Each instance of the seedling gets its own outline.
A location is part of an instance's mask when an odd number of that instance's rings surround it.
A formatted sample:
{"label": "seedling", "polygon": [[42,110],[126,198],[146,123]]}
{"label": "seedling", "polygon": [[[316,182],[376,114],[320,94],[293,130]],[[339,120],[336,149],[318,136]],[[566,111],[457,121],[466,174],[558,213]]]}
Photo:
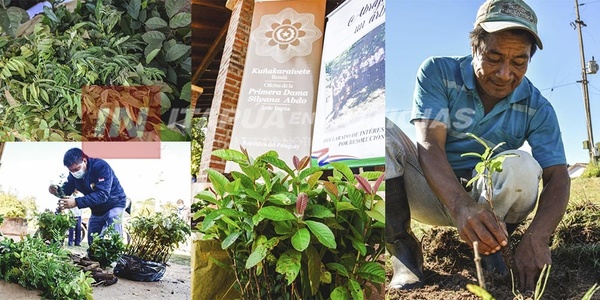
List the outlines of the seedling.
{"label": "seedling", "polygon": [[[502,227],[503,221],[499,220],[497,215],[495,214],[493,204],[493,184],[492,175],[497,172],[502,172],[502,167],[504,160],[508,157],[519,156],[516,154],[503,154],[494,156],[494,152],[500,147],[505,144],[505,142],[499,143],[492,148],[484,141],[482,139],[471,133],[466,133],[467,136],[474,139],[484,147],[485,149],[483,154],[472,152],[465,153],[461,155],[463,157],[468,156],[472,156],[480,158],[480,162],[476,164],[475,168],[476,174],[472,179],[468,181],[467,186],[469,186],[476,182],[480,179],[483,178],[485,189],[487,195],[486,200],[498,224]],[[478,279],[480,283],[480,287],[485,288],[485,281],[481,272],[478,272]],[[481,269],[479,260],[476,260],[477,268],[479,271]],[[506,255],[510,257],[510,251],[506,251]],[[473,249],[477,249],[476,244]],[[509,249],[506,246],[505,249]]]}

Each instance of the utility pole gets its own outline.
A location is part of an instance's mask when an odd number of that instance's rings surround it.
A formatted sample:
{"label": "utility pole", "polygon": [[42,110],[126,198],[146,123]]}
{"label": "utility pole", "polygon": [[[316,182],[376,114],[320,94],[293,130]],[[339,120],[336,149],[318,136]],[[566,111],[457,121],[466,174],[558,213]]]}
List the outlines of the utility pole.
{"label": "utility pole", "polygon": [[584,22],[580,20],[579,7],[578,0],[575,0],[576,19],[575,22],[578,30],[580,51],[582,71],[582,81],[581,79],[584,102],[584,107],[586,115],[586,122],[588,137],[587,144],[587,148],[589,151],[590,159],[590,163],[595,163],[595,159],[596,155],[595,146],[593,138],[593,134],[590,108],[589,99],[588,84],[586,67],[581,27],[586,26]]}

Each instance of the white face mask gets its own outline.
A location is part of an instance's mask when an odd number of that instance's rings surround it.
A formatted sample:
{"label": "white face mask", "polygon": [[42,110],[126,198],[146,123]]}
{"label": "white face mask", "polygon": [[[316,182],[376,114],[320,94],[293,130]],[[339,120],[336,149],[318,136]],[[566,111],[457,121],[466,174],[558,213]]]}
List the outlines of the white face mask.
{"label": "white face mask", "polygon": [[77,179],[82,179],[85,174],[85,170],[83,166],[83,161],[80,166],[82,167],[77,171],[75,172],[71,172],[72,175]]}

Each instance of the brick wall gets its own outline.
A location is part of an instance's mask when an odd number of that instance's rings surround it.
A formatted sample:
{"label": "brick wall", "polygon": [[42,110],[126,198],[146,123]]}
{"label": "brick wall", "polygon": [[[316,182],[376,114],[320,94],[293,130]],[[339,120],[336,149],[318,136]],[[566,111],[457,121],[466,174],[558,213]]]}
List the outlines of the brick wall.
{"label": "brick wall", "polygon": [[252,15],[254,7],[254,0],[230,0],[227,5],[232,12],[222,58],[207,126],[207,130],[197,182],[207,182],[206,168],[211,168],[223,173],[225,166],[224,161],[210,155],[214,150],[228,148],[230,141],[239,95],[251,25]]}

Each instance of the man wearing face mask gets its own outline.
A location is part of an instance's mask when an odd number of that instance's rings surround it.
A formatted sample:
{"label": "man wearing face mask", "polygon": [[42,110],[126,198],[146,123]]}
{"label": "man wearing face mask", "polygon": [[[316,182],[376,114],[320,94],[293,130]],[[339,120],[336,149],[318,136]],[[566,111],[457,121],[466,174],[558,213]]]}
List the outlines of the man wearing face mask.
{"label": "man wearing face mask", "polygon": [[[79,197],[68,196],[59,200],[59,205],[60,209],[68,209],[76,207],[80,208],[90,208],[92,213],[88,222],[88,246],[92,241],[92,234],[96,233],[100,235],[109,226],[113,224],[116,231],[122,234],[122,225],[120,221],[122,217],[126,204],[126,195],[114,172],[107,162],[101,159],[88,157],[80,148],[72,148],[65,153],[63,161],[64,165],[68,168],[70,173],[66,182],[62,185],[62,189],[65,195],[71,195],[76,190],[82,193],[85,196]],[[57,195],[58,185],[50,185],[49,192],[54,195]]]}

